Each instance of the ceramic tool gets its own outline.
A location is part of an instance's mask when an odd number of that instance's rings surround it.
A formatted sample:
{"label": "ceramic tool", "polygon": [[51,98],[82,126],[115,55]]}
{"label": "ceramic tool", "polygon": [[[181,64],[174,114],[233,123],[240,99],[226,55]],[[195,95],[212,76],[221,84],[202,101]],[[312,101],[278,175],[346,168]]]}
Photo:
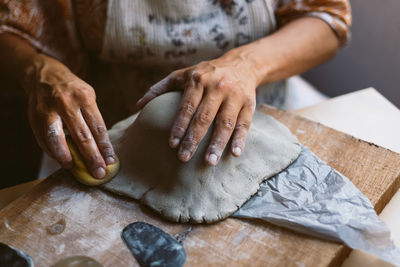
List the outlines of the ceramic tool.
{"label": "ceramic tool", "polygon": [[33,262],[31,258],[25,253],[13,247],[3,243],[0,243],[0,266],[5,267],[34,267]]}
{"label": "ceramic tool", "polygon": [[182,245],[175,238],[158,228],[150,224],[142,222],[137,222],[128,225],[123,230],[121,236],[127,246],[135,258],[142,267],[147,266],[153,266],[176,267],[183,266],[186,259],[186,253]]}

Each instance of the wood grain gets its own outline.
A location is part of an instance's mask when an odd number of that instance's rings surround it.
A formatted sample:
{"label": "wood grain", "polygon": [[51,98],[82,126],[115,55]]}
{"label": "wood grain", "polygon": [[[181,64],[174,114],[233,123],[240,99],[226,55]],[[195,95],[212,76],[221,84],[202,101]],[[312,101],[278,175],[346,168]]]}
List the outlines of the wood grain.
{"label": "wood grain", "polygon": [[[30,255],[37,266],[48,266],[68,256],[79,255],[86,255],[94,258],[105,266],[136,266],[136,262],[120,238],[121,229],[128,224],[137,221],[144,221],[154,225],[173,235],[181,233],[191,228],[183,243],[187,254],[187,266],[339,266],[349,249],[338,243],[329,242],[299,234],[256,220],[229,219],[210,225],[199,225],[177,224],[164,221],[152,212],[135,201],[108,193],[96,188],[89,188],[79,184],[65,171],[58,171],[25,195],[13,202],[0,212],[0,242],[7,243],[24,251]],[[307,146],[322,159],[352,180],[355,185],[371,200],[378,213],[384,206],[399,187],[400,181],[400,155],[393,152],[359,140],[319,124],[283,111],[264,106],[259,110],[273,116],[288,126],[303,144]],[[48,230],[57,223],[66,224],[57,228],[57,234]]]}

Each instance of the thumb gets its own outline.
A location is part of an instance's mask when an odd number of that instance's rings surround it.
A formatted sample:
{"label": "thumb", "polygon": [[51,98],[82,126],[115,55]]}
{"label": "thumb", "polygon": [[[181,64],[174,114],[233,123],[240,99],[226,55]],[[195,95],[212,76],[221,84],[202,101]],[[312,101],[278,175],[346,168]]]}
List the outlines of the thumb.
{"label": "thumb", "polygon": [[167,92],[172,91],[175,87],[176,81],[176,77],[175,73],[172,73],[166,77],[149,88],[149,90],[144,94],[142,98],[140,98],[136,104],[136,108],[139,109],[143,108],[146,104],[156,97]]}

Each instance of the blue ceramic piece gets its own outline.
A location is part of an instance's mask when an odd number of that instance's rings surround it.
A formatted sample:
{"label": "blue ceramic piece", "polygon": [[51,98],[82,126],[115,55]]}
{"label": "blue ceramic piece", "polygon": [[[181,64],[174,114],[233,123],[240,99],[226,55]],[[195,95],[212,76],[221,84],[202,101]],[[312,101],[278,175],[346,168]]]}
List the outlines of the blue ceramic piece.
{"label": "blue ceramic piece", "polygon": [[28,255],[21,251],[13,247],[3,243],[0,243],[0,266],[3,267],[33,267],[33,263],[31,258]]}
{"label": "blue ceramic piece", "polygon": [[147,223],[141,222],[137,222],[128,225],[123,230],[121,236],[127,246],[135,258],[142,267],[149,266],[153,267],[157,266],[170,267],[180,267],[185,263],[186,255],[184,248],[177,240],[167,233],[156,227]]}

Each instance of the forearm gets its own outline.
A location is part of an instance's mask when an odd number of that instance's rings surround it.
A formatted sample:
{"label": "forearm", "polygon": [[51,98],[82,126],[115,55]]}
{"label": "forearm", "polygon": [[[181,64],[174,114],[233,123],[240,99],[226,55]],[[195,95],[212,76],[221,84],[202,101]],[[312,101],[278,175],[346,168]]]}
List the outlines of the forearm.
{"label": "forearm", "polygon": [[39,54],[34,47],[30,45],[27,41],[15,35],[7,33],[3,33],[5,34],[0,34],[0,62],[4,62],[0,66],[0,70],[1,76],[15,80],[18,84],[22,86],[26,78],[27,74],[27,69],[32,63],[35,57]]}
{"label": "forearm", "polygon": [[0,62],[7,62],[0,65],[0,72],[13,78],[24,88],[28,98],[28,117],[34,134],[41,148],[57,160],[64,168],[72,168],[72,156],[67,145],[63,128],[66,127],[79,150],[91,174],[99,179],[105,176],[106,165],[115,163],[115,155],[107,133],[106,127],[97,106],[94,89],[74,74],[62,63],[51,57],[36,51],[28,42],[11,34],[0,34]]}
{"label": "forearm", "polygon": [[313,67],[326,61],[332,57],[339,48],[339,42],[336,36],[329,26],[320,19],[310,17],[306,17],[295,20],[283,27],[275,33],[250,44],[232,50],[225,56],[232,56],[241,58],[249,63],[256,75],[258,84],[263,84],[281,80],[306,71]]}

